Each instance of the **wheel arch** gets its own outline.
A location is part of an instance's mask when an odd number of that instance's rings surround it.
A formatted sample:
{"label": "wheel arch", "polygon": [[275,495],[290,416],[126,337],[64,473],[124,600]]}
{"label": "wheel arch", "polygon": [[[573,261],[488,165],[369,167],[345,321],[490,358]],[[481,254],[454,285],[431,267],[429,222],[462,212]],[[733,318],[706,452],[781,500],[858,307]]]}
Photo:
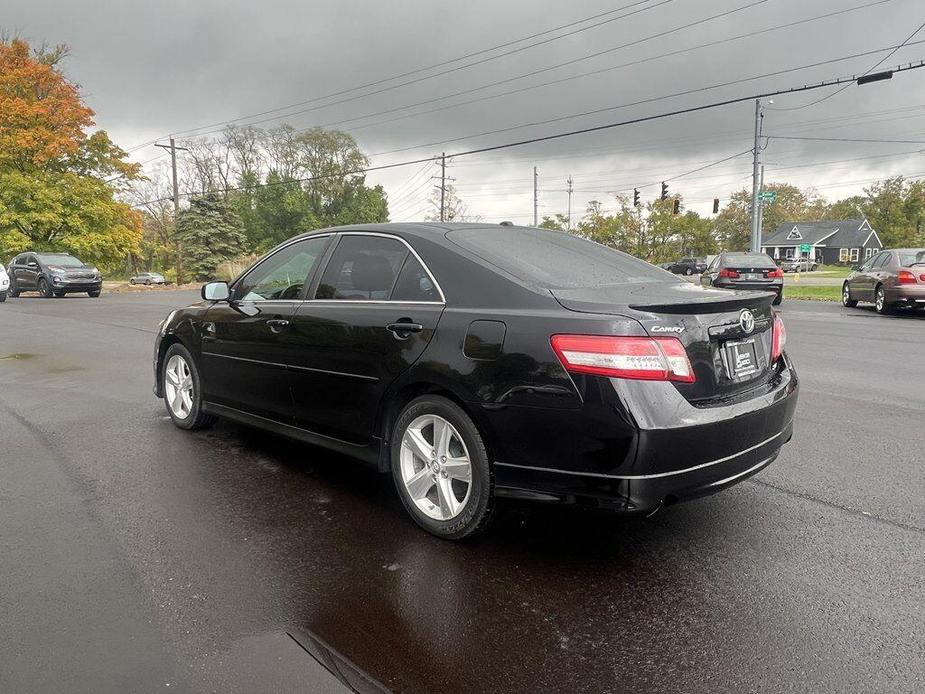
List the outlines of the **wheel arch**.
{"label": "wheel arch", "polygon": [[388,472],[391,467],[391,451],[390,442],[395,422],[406,405],[416,398],[425,395],[434,395],[443,397],[457,405],[470,417],[480,434],[490,460],[492,460],[492,439],[488,434],[485,421],[478,411],[478,405],[467,400],[462,393],[447,384],[423,378],[405,381],[392,388],[384,399],[379,413],[376,431],[380,432],[381,442],[378,468],[380,472]]}

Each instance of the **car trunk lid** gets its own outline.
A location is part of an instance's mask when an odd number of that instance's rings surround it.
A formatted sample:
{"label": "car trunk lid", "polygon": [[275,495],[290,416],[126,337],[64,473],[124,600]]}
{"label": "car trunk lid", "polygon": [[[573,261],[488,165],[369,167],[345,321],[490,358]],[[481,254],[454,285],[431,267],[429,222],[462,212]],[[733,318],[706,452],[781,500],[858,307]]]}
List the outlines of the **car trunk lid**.
{"label": "car trunk lid", "polygon": [[584,313],[620,315],[635,318],[652,337],[676,337],[684,345],[696,377],[695,383],[674,383],[675,387],[691,402],[707,405],[712,401],[730,398],[756,387],[773,375],[773,366],[770,362],[773,317],[771,305],[774,296],[758,291],[734,291],[700,287],[686,282],[670,283],[647,282],[606,287],[555,289],[551,291],[558,303],[568,310]]}

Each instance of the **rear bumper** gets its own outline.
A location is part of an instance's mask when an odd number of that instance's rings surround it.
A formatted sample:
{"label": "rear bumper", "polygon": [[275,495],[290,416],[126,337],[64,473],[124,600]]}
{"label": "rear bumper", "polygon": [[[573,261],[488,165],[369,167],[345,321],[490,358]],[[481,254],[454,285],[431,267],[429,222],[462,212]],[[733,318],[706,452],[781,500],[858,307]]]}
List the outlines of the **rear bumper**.
{"label": "rear bumper", "polygon": [[911,284],[907,285],[898,285],[886,292],[886,297],[887,301],[892,303],[901,302],[912,304],[925,304],[925,284],[918,284],[914,285]]}
{"label": "rear bumper", "polygon": [[714,287],[725,289],[750,290],[757,291],[774,292],[778,294],[782,293],[783,289],[783,283],[771,283],[753,282],[715,281],[713,284]]}
{"label": "rear bumper", "polygon": [[[647,514],[673,502],[718,492],[758,472],[776,459],[782,446],[792,437],[793,421],[799,390],[796,373],[788,362],[775,386],[760,396],[717,407],[699,408],[657,387],[664,384],[615,383],[621,401],[636,400],[627,407],[636,426],[632,444],[624,455],[612,455],[607,465],[602,449],[595,459],[600,465],[587,466],[588,455],[581,459],[537,460],[524,464],[499,461],[494,464],[497,495],[555,502],[578,503],[630,514]],[[573,452],[589,447],[585,440],[575,440]],[[554,441],[547,441],[547,450],[563,450]]]}

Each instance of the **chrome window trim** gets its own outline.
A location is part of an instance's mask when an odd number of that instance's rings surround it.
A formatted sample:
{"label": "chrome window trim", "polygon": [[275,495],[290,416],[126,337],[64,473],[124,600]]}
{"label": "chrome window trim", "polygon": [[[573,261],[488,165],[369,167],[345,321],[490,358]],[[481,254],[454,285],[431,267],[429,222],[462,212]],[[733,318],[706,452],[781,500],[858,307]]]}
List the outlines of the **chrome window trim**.
{"label": "chrome window trim", "polygon": [[497,465],[542,472],[547,472],[599,478],[626,480],[643,480],[660,478],[684,474],[726,462],[762,447],[780,437],[790,428],[791,421],[783,430],[763,441],[750,447],[728,456],[680,470],[644,475],[617,475],[567,470],[498,462],[494,462]]}
{"label": "chrome window trim", "polygon": [[[409,301],[387,300],[372,300],[352,299],[348,300],[328,299],[306,299],[306,302],[327,302],[339,304],[358,303],[412,304],[441,305],[446,305],[446,299],[442,288],[428,266],[407,240],[397,235],[379,232],[365,231],[344,231],[336,233],[340,236],[369,236],[386,238],[396,240],[403,244],[416,259],[424,269],[427,275],[434,285],[441,297],[441,301]],[[327,264],[322,271],[322,277],[327,268]]]}

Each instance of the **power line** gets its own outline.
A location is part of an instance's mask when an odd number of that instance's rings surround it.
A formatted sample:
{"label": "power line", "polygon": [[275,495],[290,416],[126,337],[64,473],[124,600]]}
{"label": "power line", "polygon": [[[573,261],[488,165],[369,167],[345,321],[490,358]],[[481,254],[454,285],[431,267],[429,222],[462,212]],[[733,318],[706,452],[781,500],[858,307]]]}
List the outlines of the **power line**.
{"label": "power line", "polygon": [[[719,39],[688,48],[681,49],[557,79],[475,98],[436,108],[368,123],[352,128],[353,131],[395,122],[409,118],[426,115],[529,91],[540,88],[555,85],[628,67],[633,67],[664,58],[671,57],[718,45],[775,31],[887,3],[895,0],[878,0],[865,4],[741,34],[723,39]],[[556,69],[575,62],[568,62],[529,72],[519,75],[417,102],[341,120],[324,123],[318,126],[324,128],[346,124],[377,116],[384,115],[453,98],[509,83]],[[608,49],[607,52],[612,52],[628,46],[635,45],[638,41]],[[594,53],[590,57],[598,57],[600,53]]]}
{"label": "power line", "polygon": [[[908,42],[922,30],[925,26],[925,21],[922,24],[888,54],[863,73],[862,78],[870,75],[875,69],[879,67],[895,54],[899,50],[908,44]],[[776,111],[789,111],[800,110],[817,104],[827,100],[842,92],[851,85],[847,84],[829,94],[809,103],[795,107],[782,107],[769,109]]]}
{"label": "power line", "polygon": [[[561,30],[585,23],[647,3],[652,0],[638,0],[623,6],[541,32],[424,67],[350,88],[280,107],[237,118],[179,131],[182,134],[227,125],[321,101],[407,77],[491,52]],[[656,4],[602,20],[589,26],[580,28],[493,56],[482,58],[476,61],[366,93],[313,108],[272,117],[264,120],[273,120],[320,108],[324,108],[388,91],[438,77],[527,50],[539,46],[643,12],[659,7],[675,0],[660,0]],[[265,121],[256,121],[248,125],[252,125]]]}
{"label": "power line", "polygon": [[[512,148],[585,134],[707,110],[768,97],[814,90],[853,81],[857,77],[840,77],[816,83],[737,97],[645,116],[569,131],[467,150],[446,155],[453,158]],[[297,183],[348,176],[418,164],[440,159],[442,155],[439,155],[368,167],[360,169],[332,174],[323,174],[284,181],[270,182],[248,187],[264,187],[275,185]],[[925,67],[925,59],[917,62],[898,66],[892,70],[895,74]],[[221,191],[201,191],[183,194],[186,197]],[[227,187],[223,192],[239,190],[244,186]]]}
{"label": "power line", "polygon": [[808,137],[769,135],[765,137],[769,140],[773,139],[780,140],[817,141],[840,142],[869,143],[884,143],[907,144],[925,144],[925,140],[907,140],[885,139],[866,139],[844,138]]}

